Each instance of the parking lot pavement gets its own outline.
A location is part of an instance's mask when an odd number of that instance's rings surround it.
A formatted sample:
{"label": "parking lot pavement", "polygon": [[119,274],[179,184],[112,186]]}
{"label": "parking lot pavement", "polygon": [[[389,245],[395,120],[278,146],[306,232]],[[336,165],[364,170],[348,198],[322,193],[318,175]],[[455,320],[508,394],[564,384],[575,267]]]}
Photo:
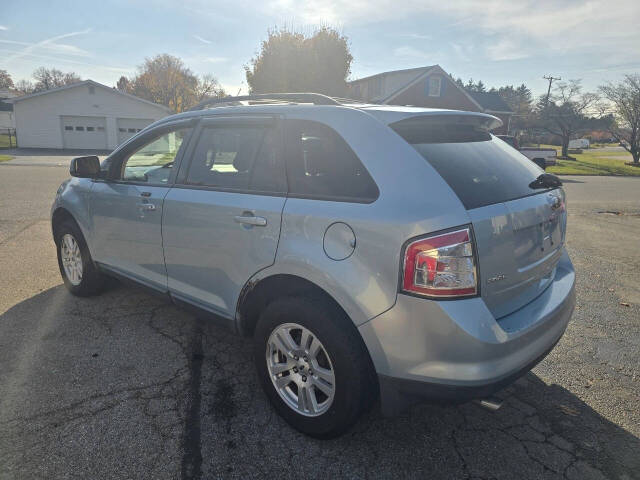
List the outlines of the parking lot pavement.
{"label": "parking lot pavement", "polygon": [[59,478],[409,478],[499,478],[640,479],[640,300],[637,287],[640,282],[640,256],[636,242],[640,235],[640,178],[565,177],[570,215],[568,246],[578,274],[578,304],[571,324],[557,347],[536,369],[499,394],[505,401],[499,412],[491,413],[471,403],[459,406],[419,405],[397,418],[383,418],[375,408],[343,437],[328,441],[311,440],[290,429],[271,409],[254,374],[250,342],[183,312],[144,292],[116,284],[100,297],[83,299],[70,296],[61,284],[47,218],[50,202],[66,168],[0,167],[0,479]]}

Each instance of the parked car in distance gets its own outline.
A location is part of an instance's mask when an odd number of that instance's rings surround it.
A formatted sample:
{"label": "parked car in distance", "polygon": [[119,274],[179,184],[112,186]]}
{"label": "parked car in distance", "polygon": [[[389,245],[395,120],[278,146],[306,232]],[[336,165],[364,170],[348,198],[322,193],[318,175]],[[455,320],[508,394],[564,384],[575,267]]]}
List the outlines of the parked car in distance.
{"label": "parked car in distance", "polygon": [[569,141],[568,148],[571,149],[586,149],[590,148],[590,143],[589,139],[583,138],[581,139],[574,139]]}
{"label": "parked car in distance", "polygon": [[516,138],[512,136],[504,135],[497,135],[497,137],[504,141],[520,152],[535,163],[541,168],[545,170],[547,166],[552,166],[556,164],[557,150],[550,148],[520,147]]}
{"label": "parked car in distance", "polygon": [[61,184],[52,207],[52,226],[62,280],[73,295],[87,296],[100,293],[107,275],[136,282],[252,339],[256,371],[265,393],[278,413],[297,430],[322,439],[336,436],[348,429],[379,395],[384,414],[396,414],[420,399],[454,402],[483,399],[515,380],[547,355],[565,331],[575,304],[573,267],[565,248],[566,220],[565,195],[557,178],[546,173],[489,132],[501,123],[497,118],[480,113],[347,103],[318,94],[277,94],[209,100],[193,111],[167,117],[142,130],[99,164],[96,156],[73,159],[70,179]]}

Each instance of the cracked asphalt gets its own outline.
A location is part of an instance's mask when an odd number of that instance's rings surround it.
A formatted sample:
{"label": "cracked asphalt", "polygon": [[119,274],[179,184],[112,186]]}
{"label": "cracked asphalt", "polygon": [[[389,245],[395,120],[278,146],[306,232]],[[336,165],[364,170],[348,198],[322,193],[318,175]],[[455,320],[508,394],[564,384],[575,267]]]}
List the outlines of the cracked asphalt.
{"label": "cracked asphalt", "polygon": [[571,325],[554,351],[533,371],[499,394],[505,405],[493,414],[473,404],[454,406],[419,405],[397,418],[383,418],[375,406],[346,436],[330,441],[312,440],[293,431],[274,413],[259,387],[252,363],[250,342],[180,310],[139,290],[116,284],[98,298],[79,299],[69,295],[61,284],[47,217],[57,185],[68,175],[66,167],[17,165],[0,165],[0,479],[77,478],[193,479],[224,478],[353,478],[640,479],[640,252],[640,179],[601,177],[564,177],[570,211],[568,246],[578,274],[578,303]]}

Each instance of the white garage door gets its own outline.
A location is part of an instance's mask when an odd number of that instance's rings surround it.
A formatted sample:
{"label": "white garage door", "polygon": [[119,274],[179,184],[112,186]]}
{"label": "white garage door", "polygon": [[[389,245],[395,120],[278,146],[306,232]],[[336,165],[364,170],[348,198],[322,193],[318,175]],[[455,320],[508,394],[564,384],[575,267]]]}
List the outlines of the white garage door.
{"label": "white garage door", "polygon": [[139,119],[117,118],[118,138],[118,145],[122,144],[125,141],[135,134],[140,131],[148,125],[154,122],[150,119]]}
{"label": "white garage door", "polygon": [[104,117],[72,116],[62,116],[63,139],[64,147],[71,149],[107,149],[106,121]]}

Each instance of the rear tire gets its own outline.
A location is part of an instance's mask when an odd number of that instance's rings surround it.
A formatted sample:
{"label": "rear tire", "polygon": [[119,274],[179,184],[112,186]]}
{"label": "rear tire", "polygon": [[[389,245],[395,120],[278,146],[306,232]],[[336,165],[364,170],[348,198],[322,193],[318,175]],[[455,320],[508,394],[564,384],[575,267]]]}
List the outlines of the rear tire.
{"label": "rear tire", "polygon": [[70,220],[65,220],[56,226],[54,239],[56,244],[57,255],[60,272],[66,287],[74,296],[92,296],[101,292],[105,282],[104,276],[98,271],[92,259],[82,233],[76,223]]}
{"label": "rear tire", "polygon": [[338,436],[354,424],[377,392],[377,384],[366,348],[350,320],[337,306],[323,299],[306,297],[284,297],[269,304],[259,318],[254,335],[254,356],[257,372],[265,392],[277,412],[295,429],[313,437],[326,439]]}

